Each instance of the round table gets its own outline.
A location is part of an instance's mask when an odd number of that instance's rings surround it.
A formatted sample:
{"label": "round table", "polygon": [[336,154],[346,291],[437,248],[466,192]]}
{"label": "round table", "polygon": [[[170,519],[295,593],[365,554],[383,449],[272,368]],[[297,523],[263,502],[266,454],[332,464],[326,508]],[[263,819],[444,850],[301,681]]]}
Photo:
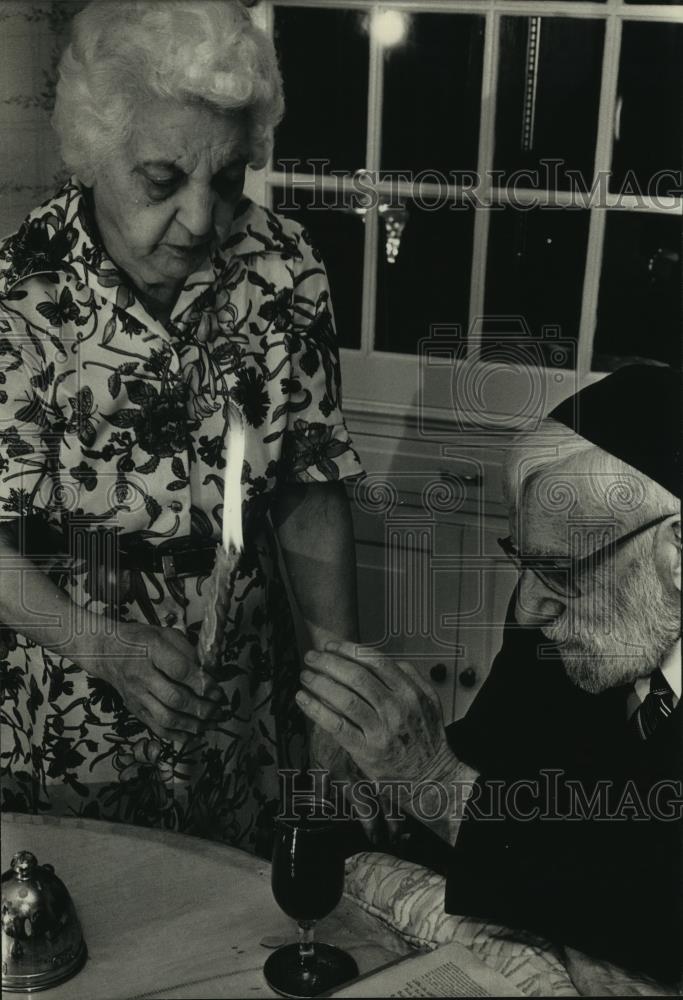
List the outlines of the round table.
{"label": "round table", "polygon": [[[296,929],[271,897],[269,863],[236,849],[188,836],[98,821],[5,813],[2,817],[2,871],[7,870],[12,855],[19,850],[30,850],[41,863],[51,863],[71,894],[80,918],[89,954],[87,964],[77,976],[45,994],[55,1000],[141,1000],[147,998],[211,1000],[215,998],[273,996],[261,973],[269,951],[260,942],[265,938],[295,939]],[[406,951],[406,947],[388,932],[384,934],[350,899],[344,899],[334,913],[319,923],[319,939],[342,946],[354,956],[361,973],[380,967]]]}

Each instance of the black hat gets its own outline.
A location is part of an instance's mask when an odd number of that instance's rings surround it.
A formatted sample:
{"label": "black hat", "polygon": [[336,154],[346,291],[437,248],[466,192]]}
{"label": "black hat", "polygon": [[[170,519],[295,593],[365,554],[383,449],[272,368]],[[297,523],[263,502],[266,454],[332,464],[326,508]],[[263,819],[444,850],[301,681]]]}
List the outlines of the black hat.
{"label": "black hat", "polygon": [[656,482],[680,499],[681,492],[681,375],[673,369],[663,366],[639,364],[623,367],[598,382],[588,386],[559,404],[549,416]]}

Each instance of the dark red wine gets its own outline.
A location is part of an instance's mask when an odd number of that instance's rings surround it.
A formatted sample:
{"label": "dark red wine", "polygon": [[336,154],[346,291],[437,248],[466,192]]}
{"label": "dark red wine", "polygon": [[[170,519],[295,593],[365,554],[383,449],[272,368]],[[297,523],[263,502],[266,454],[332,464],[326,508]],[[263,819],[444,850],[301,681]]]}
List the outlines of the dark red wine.
{"label": "dark red wine", "polygon": [[272,861],[272,889],[274,897],[281,909],[294,920],[307,922],[320,919],[329,914],[339,902],[342,896],[344,879],[344,860],[337,824],[324,819],[307,817],[290,822],[278,821],[275,828],[275,840]]}
{"label": "dark red wine", "polygon": [[275,899],[282,910],[301,925],[299,944],[284,945],[269,956],[264,966],[264,978],[275,992],[291,997],[316,997],[358,976],[358,967],[351,956],[334,946],[313,942],[313,928],[316,921],[328,915],[340,901],[343,891],[345,858],[341,835],[347,824],[336,819],[335,805],[314,794],[296,795],[296,803],[290,802],[290,814],[276,818],[272,868],[272,888]]}

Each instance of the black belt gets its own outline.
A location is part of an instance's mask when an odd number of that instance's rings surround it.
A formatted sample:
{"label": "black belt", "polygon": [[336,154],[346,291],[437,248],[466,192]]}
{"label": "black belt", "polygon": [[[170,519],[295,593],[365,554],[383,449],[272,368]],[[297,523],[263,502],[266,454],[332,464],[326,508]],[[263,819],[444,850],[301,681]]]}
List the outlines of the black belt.
{"label": "black belt", "polygon": [[84,560],[95,568],[106,569],[106,563],[114,563],[117,569],[162,574],[168,580],[180,577],[209,575],[215,562],[217,542],[186,536],[154,545],[136,535],[98,529],[91,530],[80,525],[67,541],[60,530],[34,515],[27,517],[21,531],[18,519],[6,526],[19,550],[39,562],[45,557],[53,568],[67,570],[73,562]]}
{"label": "black belt", "polygon": [[162,573],[165,579],[208,575],[212,570],[215,560],[217,543],[187,545],[184,538],[178,546],[165,546],[153,547],[137,546],[133,549],[129,549],[122,545],[120,549],[120,568],[151,573]]}

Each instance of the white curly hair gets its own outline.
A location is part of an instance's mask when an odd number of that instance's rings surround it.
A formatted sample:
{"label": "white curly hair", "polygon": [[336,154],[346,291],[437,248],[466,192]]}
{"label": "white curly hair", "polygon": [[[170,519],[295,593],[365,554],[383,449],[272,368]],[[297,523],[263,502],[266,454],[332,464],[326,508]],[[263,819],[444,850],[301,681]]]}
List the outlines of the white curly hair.
{"label": "white curly hair", "polygon": [[274,129],[284,113],[282,85],[274,48],[268,36],[254,24],[246,7],[253,5],[247,0],[94,0],[74,19],[71,42],[61,58],[53,124],[60,138],[65,166],[85,180],[129,137],[138,104],[151,95],[184,103],[201,102],[221,112],[243,112],[248,124],[250,165],[257,169],[266,163],[272,146]]}

